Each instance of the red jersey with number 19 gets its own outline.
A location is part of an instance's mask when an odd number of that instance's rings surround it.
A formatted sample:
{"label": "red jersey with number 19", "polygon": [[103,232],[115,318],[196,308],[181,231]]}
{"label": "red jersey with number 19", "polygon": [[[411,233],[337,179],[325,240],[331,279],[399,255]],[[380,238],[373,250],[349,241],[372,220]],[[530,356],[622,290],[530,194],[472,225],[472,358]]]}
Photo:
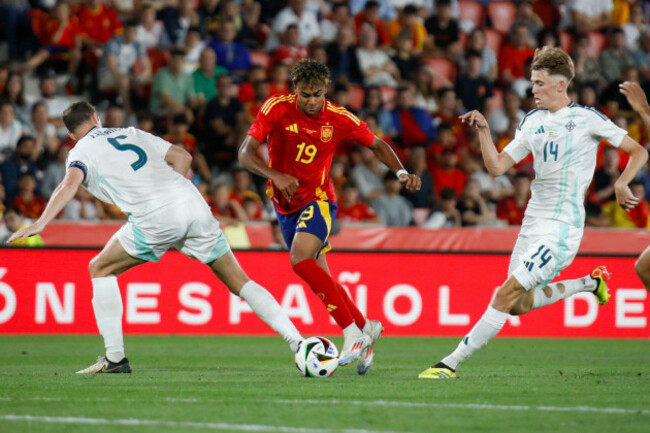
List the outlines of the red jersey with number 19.
{"label": "red jersey with number 19", "polygon": [[329,176],[329,172],[336,147],[341,140],[347,139],[369,147],[375,139],[375,135],[369,129],[366,124],[343,107],[337,105],[326,99],[320,112],[313,116],[306,115],[298,107],[296,94],[288,94],[270,98],[264,103],[248,133],[254,138],[261,142],[267,139],[270,161],[269,166],[282,173],[296,177],[300,184],[291,201],[287,201],[269,179],[267,194],[273,201],[278,211],[283,214],[290,214],[298,211],[311,201],[322,200],[336,201],[335,191]]}

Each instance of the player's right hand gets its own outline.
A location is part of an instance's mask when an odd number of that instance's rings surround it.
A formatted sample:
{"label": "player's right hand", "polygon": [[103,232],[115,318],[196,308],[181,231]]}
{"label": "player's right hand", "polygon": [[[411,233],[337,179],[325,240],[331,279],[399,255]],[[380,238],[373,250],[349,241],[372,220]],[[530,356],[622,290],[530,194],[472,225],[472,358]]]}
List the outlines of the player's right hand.
{"label": "player's right hand", "polygon": [[626,81],[619,85],[619,89],[622,94],[625,95],[629,103],[634,110],[639,113],[642,113],[646,111],[650,108],[646,97],[645,93],[638,83],[634,82]]}
{"label": "player's right hand", "polygon": [[421,179],[417,175],[413,174],[401,174],[399,178],[399,182],[404,185],[407,190],[412,192],[420,190],[421,186]]}
{"label": "player's right hand", "polygon": [[23,228],[12,234],[5,244],[10,245],[17,240],[21,242],[27,238],[34,235],[39,234],[43,229],[37,222],[27,227]]}
{"label": "player's right hand", "polygon": [[488,126],[485,118],[478,110],[474,110],[460,116],[459,117],[463,123],[467,123],[468,125],[473,127],[476,129],[482,129]]}
{"label": "player's right hand", "polygon": [[296,177],[282,173],[279,173],[271,179],[274,185],[283,195],[287,201],[290,201],[297,190],[299,185],[299,181]]}

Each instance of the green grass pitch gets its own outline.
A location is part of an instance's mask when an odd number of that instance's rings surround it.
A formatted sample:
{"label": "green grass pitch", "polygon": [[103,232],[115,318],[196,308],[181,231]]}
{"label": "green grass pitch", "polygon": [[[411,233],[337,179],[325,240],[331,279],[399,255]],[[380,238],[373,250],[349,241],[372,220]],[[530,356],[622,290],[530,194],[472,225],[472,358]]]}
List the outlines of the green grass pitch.
{"label": "green grass pitch", "polygon": [[[495,339],[460,368],[458,381],[417,380],[418,373],[456,346],[458,338],[384,338],[377,344],[375,365],[365,378],[357,375],[354,365],[338,369],[330,379],[309,379],[299,376],[287,345],[279,337],[160,337],[126,336],[126,346],[133,370],[131,375],[74,375],[75,371],[91,364],[102,351],[100,336],[0,336],[0,432],[95,432],[276,432],[303,433],[337,432],[366,433],[385,432],[650,432],[650,342],[642,340]],[[342,338],[332,339],[340,347]]]}

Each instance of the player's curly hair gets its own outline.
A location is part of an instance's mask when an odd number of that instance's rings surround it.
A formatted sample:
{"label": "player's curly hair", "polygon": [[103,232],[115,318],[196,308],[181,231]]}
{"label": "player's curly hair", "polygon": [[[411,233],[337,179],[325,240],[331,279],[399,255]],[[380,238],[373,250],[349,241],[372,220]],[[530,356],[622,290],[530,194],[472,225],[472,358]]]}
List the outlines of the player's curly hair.
{"label": "player's curly hair", "polygon": [[531,68],[533,70],[546,70],[549,75],[561,75],[567,78],[567,83],[573,79],[575,75],[575,71],[573,62],[570,56],[559,48],[554,47],[544,46],[544,47],[536,49]]}
{"label": "player's curly hair", "polygon": [[80,101],[72,103],[68,108],[64,110],[62,117],[64,123],[66,127],[73,134],[76,128],[90,120],[95,112],[95,108],[89,103],[85,101]]}
{"label": "player's curly hair", "polygon": [[298,61],[291,71],[290,75],[290,79],[293,84],[294,88],[299,84],[310,87],[316,86],[329,85],[330,79],[330,73],[328,67],[316,60],[312,59],[303,59]]}

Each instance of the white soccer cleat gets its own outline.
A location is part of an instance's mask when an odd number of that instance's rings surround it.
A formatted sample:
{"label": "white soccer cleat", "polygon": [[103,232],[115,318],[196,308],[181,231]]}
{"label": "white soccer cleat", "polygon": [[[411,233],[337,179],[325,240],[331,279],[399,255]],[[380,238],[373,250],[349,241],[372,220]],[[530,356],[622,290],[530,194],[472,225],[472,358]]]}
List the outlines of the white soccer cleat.
{"label": "white soccer cleat", "polygon": [[75,372],[78,374],[86,374],[109,373],[131,373],[131,370],[129,362],[127,358],[123,358],[119,363],[114,363],[109,360],[103,356],[99,356],[96,363],[82,370]]}
{"label": "white soccer cleat", "polygon": [[344,366],[359,358],[361,352],[372,344],[372,338],[360,331],[359,333],[349,337],[345,337],[343,348],[339,357],[339,366]]}
{"label": "white soccer cleat", "polygon": [[381,322],[374,320],[367,320],[366,331],[364,331],[371,339],[371,343],[369,346],[362,350],[359,356],[357,364],[357,373],[362,375],[366,374],[373,364],[374,356],[374,346],[380,337],[383,330]]}

